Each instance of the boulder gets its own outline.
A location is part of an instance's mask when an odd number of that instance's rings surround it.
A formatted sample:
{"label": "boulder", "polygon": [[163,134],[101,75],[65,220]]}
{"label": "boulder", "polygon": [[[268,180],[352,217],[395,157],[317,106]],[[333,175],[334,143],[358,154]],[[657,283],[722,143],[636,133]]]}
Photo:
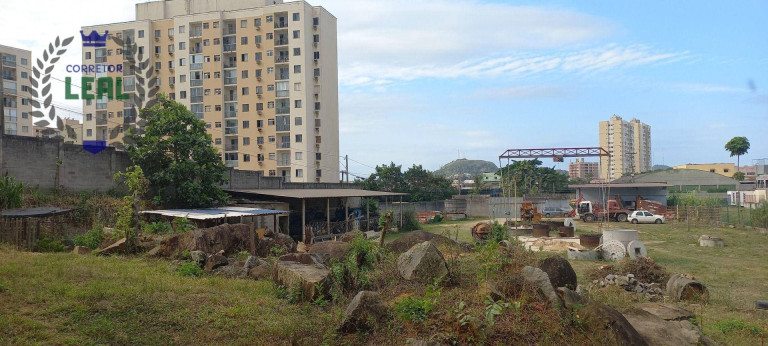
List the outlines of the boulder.
{"label": "boulder", "polygon": [[157,253],[158,256],[165,257],[171,257],[186,250],[190,252],[198,250],[208,253],[217,253],[222,250],[227,257],[240,251],[247,250],[250,242],[250,226],[243,224],[223,224],[215,227],[200,229],[195,229],[185,233],[171,236],[163,240],[160,244],[161,249]]}
{"label": "boulder", "polygon": [[296,252],[297,246],[296,242],[289,236],[285,234],[272,232],[266,232],[264,239],[259,239],[256,243],[256,251],[255,255],[259,257],[267,257],[271,255],[272,248],[277,248],[282,249],[283,253],[291,253]]}
{"label": "boulder", "polygon": [[205,262],[204,269],[204,270],[209,271],[211,271],[219,267],[225,266],[229,263],[228,259],[224,256],[219,254],[214,254],[216,255],[211,255],[207,257]]}
{"label": "boulder", "polygon": [[720,237],[707,235],[704,235],[700,236],[699,241],[701,247],[720,247],[725,246],[724,240]]}
{"label": "boulder", "polygon": [[255,256],[249,256],[246,260],[244,264],[244,267],[247,271],[261,264],[266,262]]}
{"label": "boulder", "polygon": [[119,253],[126,253],[127,249],[126,237],[121,239],[104,248],[99,251],[99,254],[104,255],[111,255]]}
{"label": "boulder", "polygon": [[315,265],[323,267],[329,266],[330,262],[330,256],[327,254],[316,254],[306,253],[290,253],[279,257],[279,261],[285,261],[296,262],[307,265]]}
{"label": "boulder", "polygon": [[208,254],[202,251],[197,250],[195,251],[191,251],[190,254],[191,260],[195,263],[200,267],[204,267],[207,257],[208,259]]}
{"label": "boulder", "polygon": [[526,282],[531,285],[540,293],[552,303],[555,307],[559,306],[560,301],[554,289],[546,272],[538,268],[529,266],[525,266],[520,273],[521,278]]}
{"label": "boulder", "polygon": [[[686,316],[693,316],[694,314],[678,308],[666,305],[653,306],[655,304],[644,304],[644,307],[632,308],[624,311],[623,315],[633,327],[649,344],[656,345],[696,345],[704,343],[703,335],[696,326],[691,323],[687,318],[681,319]],[[653,312],[659,312],[659,315]]]}
{"label": "boulder", "polygon": [[73,253],[80,255],[87,255],[91,253],[91,249],[87,247],[81,246],[75,246],[72,252]]}
{"label": "boulder", "polygon": [[558,255],[554,255],[543,260],[540,265],[540,269],[547,273],[551,283],[552,287],[557,288],[562,287],[566,287],[572,290],[575,290],[577,285],[577,275],[568,261],[564,258]]}
{"label": "boulder", "polygon": [[408,338],[406,341],[405,345],[408,346],[441,346],[446,345],[438,341],[430,340],[417,339],[413,338]]}
{"label": "boulder", "polygon": [[271,278],[273,274],[273,266],[269,263],[265,262],[252,268],[248,271],[248,275],[255,280],[267,278]]}
{"label": "boulder", "polygon": [[399,256],[397,264],[400,275],[407,280],[418,281],[424,283],[431,283],[436,278],[442,278],[448,274],[448,270],[447,265],[441,252],[430,241],[426,241],[419,244],[415,245],[409,250]]}
{"label": "boulder", "polygon": [[379,293],[371,291],[360,291],[352,300],[344,312],[343,320],[338,330],[344,333],[353,333],[359,330],[366,330],[371,329],[382,323],[387,317],[389,313],[389,308],[383,301]]}
{"label": "boulder", "polygon": [[588,299],[582,296],[578,293],[566,287],[558,287],[556,292],[562,303],[565,308],[570,309],[574,309],[587,303],[588,303]]}
{"label": "boulder", "polygon": [[667,282],[665,295],[676,300],[708,300],[708,291],[707,287],[692,276],[684,274],[676,274],[671,276],[668,282]]}
{"label": "boulder", "polygon": [[312,245],[309,251],[310,254],[325,254],[329,255],[331,260],[342,260],[347,253],[351,250],[351,245],[347,243],[339,241],[326,241],[318,243]]}
{"label": "boulder", "polygon": [[358,236],[363,236],[363,232],[359,231],[360,230],[355,230],[355,231],[344,233],[339,239],[339,241],[344,242],[349,242]]}
{"label": "boulder", "polygon": [[318,297],[326,295],[330,286],[329,279],[330,272],[326,268],[314,265],[308,265],[290,261],[277,261],[275,264],[274,277],[275,282],[291,290],[299,288],[302,292],[302,298],[309,301],[314,300]]}
{"label": "boulder", "polygon": [[234,278],[243,279],[247,278],[249,273],[247,269],[243,266],[236,263],[218,267],[213,270],[212,273],[215,276],[221,276],[227,278]]}
{"label": "boulder", "polygon": [[419,230],[415,230],[406,234],[399,238],[387,244],[388,249],[396,254],[400,254],[405,252],[412,248],[415,245],[428,241],[432,242],[435,246],[444,247],[454,247],[459,251],[463,250],[455,241],[443,236]]}
{"label": "boulder", "polygon": [[625,317],[621,313],[609,306],[598,302],[591,302],[579,310],[580,318],[584,320],[594,328],[606,329],[611,331],[616,339],[616,344],[625,345],[648,345],[648,343]]}

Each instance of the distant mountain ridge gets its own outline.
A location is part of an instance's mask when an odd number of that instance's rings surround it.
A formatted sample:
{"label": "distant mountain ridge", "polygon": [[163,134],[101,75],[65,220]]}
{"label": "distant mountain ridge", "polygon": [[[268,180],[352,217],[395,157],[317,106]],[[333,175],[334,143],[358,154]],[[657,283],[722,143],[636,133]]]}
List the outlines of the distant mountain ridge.
{"label": "distant mountain ridge", "polygon": [[435,171],[435,173],[443,176],[450,177],[455,174],[478,174],[486,172],[495,172],[499,169],[493,162],[482,160],[478,160],[458,159],[444,165],[439,169]]}

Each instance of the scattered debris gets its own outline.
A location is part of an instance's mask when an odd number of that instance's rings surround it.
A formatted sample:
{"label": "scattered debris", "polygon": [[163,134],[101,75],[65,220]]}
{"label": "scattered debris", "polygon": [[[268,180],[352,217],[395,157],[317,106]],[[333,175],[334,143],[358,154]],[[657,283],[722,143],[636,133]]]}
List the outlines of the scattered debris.
{"label": "scattered debris", "polygon": [[666,295],[677,300],[702,300],[706,301],[708,298],[708,290],[705,285],[695,279],[692,275],[684,274],[675,274],[668,280],[666,287]]}
{"label": "scattered debris", "polygon": [[699,239],[699,245],[702,247],[721,247],[725,246],[725,242],[724,241],[721,237],[706,235],[702,235]]}
{"label": "scattered debris", "polygon": [[626,291],[645,295],[646,298],[651,301],[655,301],[663,297],[664,293],[658,283],[645,283],[636,279],[634,274],[619,275],[609,274],[605,278],[593,280],[592,283],[600,288],[612,285],[621,287]]}

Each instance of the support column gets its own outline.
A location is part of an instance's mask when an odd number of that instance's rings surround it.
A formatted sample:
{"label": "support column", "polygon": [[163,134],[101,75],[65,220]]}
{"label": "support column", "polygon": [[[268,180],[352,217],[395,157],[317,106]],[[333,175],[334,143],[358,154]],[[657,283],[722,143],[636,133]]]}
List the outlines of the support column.
{"label": "support column", "polygon": [[[306,229],[305,231],[306,225],[306,199],[302,199],[302,226],[301,230],[303,239],[306,235],[305,236]],[[304,239],[306,243],[307,242],[311,242],[311,239]]]}
{"label": "support column", "polygon": [[349,201],[349,197],[346,197],[345,200],[345,224],[346,222],[345,228],[345,232],[349,232],[349,207],[348,203]]}
{"label": "support column", "polygon": [[330,215],[330,198],[327,198],[326,202],[326,214],[327,230],[329,235],[331,234]]}
{"label": "support column", "polygon": [[370,201],[366,203],[366,227],[365,231],[369,231],[370,229],[370,216],[369,209]]}

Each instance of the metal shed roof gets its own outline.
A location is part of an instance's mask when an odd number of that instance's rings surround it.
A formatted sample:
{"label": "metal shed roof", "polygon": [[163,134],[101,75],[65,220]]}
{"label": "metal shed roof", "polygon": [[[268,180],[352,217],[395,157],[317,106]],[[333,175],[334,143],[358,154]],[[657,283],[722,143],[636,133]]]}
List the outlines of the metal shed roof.
{"label": "metal shed roof", "polygon": [[616,183],[594,184],[583,184],[567,185],[571,188],[627,188],[632,188],[655,187],[669,187],[674,186],[663,182],[662,182],[638,182],[634,183]]}
{"label": "metal shed roof", "polygon": [[146,214],[159,215],[171,217],[184,217],[195,220],[204,220],[217,219],[231,217],[254,216],[261,216],[283,214],[288,213],[287,211],[255,208],[237,207],[222,207],[220,208],[194,209],[174,209],[160,210],[142,211],[141,214]]}
{"label": "metal shed roof", "polygon": [[48,217],[71,212],[73,209],[63,209],[55,207],[36,207],[38,208],[18,209],[11,209],[2,211],[2,218],[25,218],[44,217]]}
{"label": "metal shed roof", "polygon": [[268,196],[300,199],[323,198],[358,197],[372,197],[395,196],[401,196],[408,195],[405,193],[398,193],[352,189],[265,189],[257,190],[224,190],[230,192],[261,195]]}

